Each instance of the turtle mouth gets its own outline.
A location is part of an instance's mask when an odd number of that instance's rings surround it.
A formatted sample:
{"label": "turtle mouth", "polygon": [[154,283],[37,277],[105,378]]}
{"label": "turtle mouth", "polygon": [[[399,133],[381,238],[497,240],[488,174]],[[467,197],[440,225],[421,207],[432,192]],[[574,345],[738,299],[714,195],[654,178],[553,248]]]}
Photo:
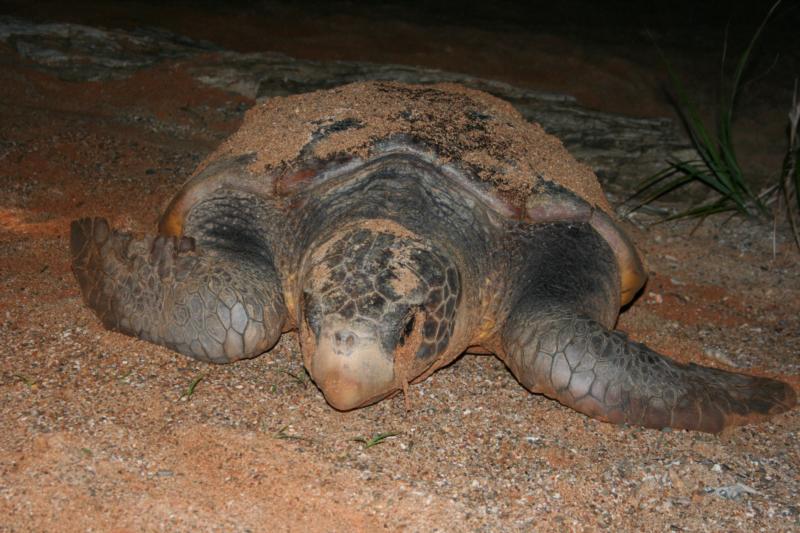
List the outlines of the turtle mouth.
{"label": "turtle mouth", "polygon": [[320,330],[313,355],[308,368],[312,378],[323,394],[330,405],[340,411],[350,410],[377,402],[396,391],[393,358],[384,352],[377,334],[367,326],[361,326],[337,320],[326,321]]}
{"label": "turtle mouth", "polygon": [[356,382],[351,381],[347,379],[338,379],[338,376],[333,376],[326,381],[324,385],[319,385],[328,403],[338,411],[350,411],[376,403],[395,393],[399,392],[399,388],[393,386],[390,390],[382,391],[370,396],[368,392]]}

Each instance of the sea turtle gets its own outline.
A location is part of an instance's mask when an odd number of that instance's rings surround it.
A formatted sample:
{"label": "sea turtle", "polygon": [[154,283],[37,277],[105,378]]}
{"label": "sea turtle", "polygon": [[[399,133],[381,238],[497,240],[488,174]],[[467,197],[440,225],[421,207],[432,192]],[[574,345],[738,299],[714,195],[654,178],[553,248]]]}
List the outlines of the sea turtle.
{"label": "sea turtle", "polygon": [[160,220],[158,236],[139,237],[111,228],[103,218],[73,221],[71,233],[72,266],[86,302],[108,328],[154,342],[205,362],[225,363],[256,356],[272,348],[282,332],[298,329],[306,369],[333,408],[347,410],[371,404],[419,382],[466,351],[497,354],[522,385],[597,419],[654,427],[685,428],[713,432],[787,410],[796,403],[793,388],[779,381],[675,362],[613,330],[621,305],[630,302],[646,281],[645,269],[633,244],[622,231],[593,173],[569,155],[558,140],[524,119],[509,104],[487,94],[455,85],[412,85],[390,82],[366,82],[300,95],[268,99],[247,112],[241,129],[216,149],[174,197]]}

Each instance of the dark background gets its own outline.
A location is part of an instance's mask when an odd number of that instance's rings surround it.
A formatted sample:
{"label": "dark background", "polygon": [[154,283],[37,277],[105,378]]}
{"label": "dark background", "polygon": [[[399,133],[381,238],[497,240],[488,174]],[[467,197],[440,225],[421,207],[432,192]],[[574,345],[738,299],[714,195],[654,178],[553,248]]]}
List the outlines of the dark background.
{"label": "dark background", "polygon": [[[398,34],[409,24],[447,36],[455,28],[467,28],[502,33],[549,34],[598,45],[628,47],[634,56],[652,49],[654,43],[688,53],[719,53],[728,33],[731,55],[737,56],[774,3],[769,1],[726,2],[722,1],[683,1],[563,0],[551,2],[475,1],[412,2],[408,1],[305,1],[301,2],[191,1],[180,2],[130,1],[113,2],[83,1],[76,2],[3,0],[0,4],[0,13],[44,21],[51,20],[129,29],[141,26],[159,26],[197,38],[206,38],[228,48],[241,51],[288,50],[321,37],[344,44],[355,38],[354,29],[365,36],[379,28],[393,27]],[[777,53],[782,56],[773,72],[779,73],[780,68],[796,67],[800,54],[800,3],[785,0],[777,9],[759,43],[755,60],[773,62]],[[330,50],[325,54],[343,59],[366,60],[375,58],[382,50],[373,46],[358,50]],[[389,48],[391,53],[422,47],[425,43],[397,40]],[[376,43],[387,46],[387,35],[373,33]]]}
{"label": "dark background", "polygon": [[[586,107],[631,116],[680,118],[670,97],[675,92],[669,81],[667,64],[677,73],[706,121],[713,122],[720,112],[719,100],[730,93],[729,81],[739,57],[772,6],[772,2],[572,0],[548,2],[443,2],[265,1],[261,2],[49,1],[31,2],[7,0],[0,2],[0,13],[41,21],[60,21],[123,29],[154,26],[237,51],[277,51],[299,59],[364,61],[433,67],[511,83],[518,86],[573,95]],[[800,66],[800,2],[784,1],[774,12],[755,47],[736,104],[734,139],[743,166],[756,182],[771,184],[787,150],[787,116]]]}

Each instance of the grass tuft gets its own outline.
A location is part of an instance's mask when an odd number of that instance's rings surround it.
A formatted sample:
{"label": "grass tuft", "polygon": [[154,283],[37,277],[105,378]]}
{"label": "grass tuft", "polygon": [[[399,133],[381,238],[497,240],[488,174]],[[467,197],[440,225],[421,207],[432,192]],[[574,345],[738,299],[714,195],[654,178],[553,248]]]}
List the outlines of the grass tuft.
{"label": "grass tuft", "polygon": [[383,432],[375,435],[369,438],[365,437],[357,437],[353,439],[353,441],[361,443],[365,449],[367,449],[382,443],[390,438],[395,437],[402,434],[399,432]]}
{"label": "grass tuft", "polygon": [[280,440],[293,440],[309,442],[316,442],[312,438],[291,434],[285,433],[289,426],[287,425],[282,427],[278,430],[272,434],[273,438]]}
{"label": "grass tuft", "polygon": [[188,401],[192,397],[198,384],[205,378],[204,374],[200,374],[194,378],[189,385],[186,390],[181,396],[180,399],[184,401]]}
{"label": "grass tuft", "polygon": [[36,381],[22,374],[16,373],[12,375],[26,385],[30,389],[34,389],[37,385]]}
{"label": "grass tuft", "polygon": [[[728,91],[722,90],[723,96],[719,103],[718,119],[714,128],[702,120],[694,103],[668,61],[664,59],[675,93],[677,106],[693,146],[699,157],[695,159],[667,161],[667,167],[643,181],[639,189],[631,198],[640,198],[639,202],[630,209],[630,213],[668,193],[692,183],[700,183],[717,193],[713,199],[666,217],[662,221],[691,217],[702,217],[727,212],[765,221],[769,219],[770,207],[778,191],[782,190],[787,202],[787,213],[799,247],[800,241],[795,220],[800,212],[800,199],[797,194],[800,175],[798,168],[798,148],[797,131],[800,114],[796,97],[790,117],[790,142],[779,184],[759,194],[754,191],[751,181],[743,171],[733,144],[733,118],[735,106],[743,81],[743,76],[756,44],[781,1],[779,0],[772,5],[737,62]],[[724,50],[722,63],[724,71],[726,51]]]}
{"label": "grass tuft", "polygon": [[304,369],[299,373],[296,374],[286,369],[282,369],[279,371],[285,374],[291,378],[297,383],[305,388],[309,387],[308,386],[308,376]]}

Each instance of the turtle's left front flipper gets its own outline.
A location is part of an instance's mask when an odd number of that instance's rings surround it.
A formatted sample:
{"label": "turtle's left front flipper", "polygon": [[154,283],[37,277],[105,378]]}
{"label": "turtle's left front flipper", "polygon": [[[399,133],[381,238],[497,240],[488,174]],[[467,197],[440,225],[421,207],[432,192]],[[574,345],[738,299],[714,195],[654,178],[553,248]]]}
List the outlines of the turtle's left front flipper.
{"label": "turtle's left front flipper", "polygon": [[544,394],[580,412],[601,420],[656,428],[669,427],[713,432],[718,432],[728,426],[744,424],[786,411],[796,404],[796,393],[787,383],[765,378],[738,374],[692,364],[684,365],[659,354],[641,344],[631,341],[622,333],[608,330],[597,321],[569,314],[546,315],[524,312],[512,317],[505,329],[503,339],[507,364],[520,382],[531,391]]}

